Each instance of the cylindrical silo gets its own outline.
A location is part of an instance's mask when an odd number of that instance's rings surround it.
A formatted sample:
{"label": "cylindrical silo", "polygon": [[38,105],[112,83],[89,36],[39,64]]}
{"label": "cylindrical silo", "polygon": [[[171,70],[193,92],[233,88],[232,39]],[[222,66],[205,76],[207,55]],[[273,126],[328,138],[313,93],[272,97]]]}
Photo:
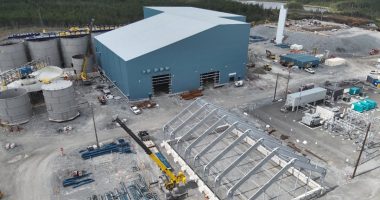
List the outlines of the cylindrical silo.
{"label": "cylindrical silo", "polygon": [[1,72],[3,72],[20,66],[28,62],[27,57],[27,56],[25,47],[23,41],[8,41],[0,43],[0,68]]}
{"label": "cylindrical silo", "polygon": [[32,60],[36,60],[41,59],[46,60],[50,65],[62,67],[62,63],[59,50],[58,39],[56,38],[37,38],[39,39],[34,39],[28,40],[28,47],[30,55]]}
{"label": "cylindrical silo", "polygon": [[14,88],[0,92],[0,116],[1,124],[12,125],[16,125],[25,123],[29,121],[32,115],[32,108],[28,94],[27,90],[22,88]]}
{"label": "cylindrical silo", "polygon": [[[77,74],[79,74],[81,73],[84,60],[85,55],[79,54],[81,55],[74,55],[72,58],[72,64],[74,69]],[[87,73],[89,73],[93,72],[95,63],[95,60],[93,55],[91,55],[87,57],[86,65],[86,69]]]}
{"label": "cylindrical silo", "polygon": [[64,37],[60,38],[60,42],[62,55],[64,63],[64,67],[71,67],[72,56],[80,54],[85,54],[87,50],[88,44],[88,35],[84,35],[86,36],[66,37]]}
{"label": "cylindrical silo", "polygon": [[75,97],[75,92],[71,81],[63,80],[57,80],[49,84],[43,85],[42,88],[49,119],[50,121],[61,122],[71,120],[79,116],[78,106]]}
{"label": "cylindrical silo", "polygon": [[80,55],[75,55],[72,57],[72,61],[73,67],[76,73],[79,74],[81,72],[84,59],[84,55],[82,54],[78,54]]}

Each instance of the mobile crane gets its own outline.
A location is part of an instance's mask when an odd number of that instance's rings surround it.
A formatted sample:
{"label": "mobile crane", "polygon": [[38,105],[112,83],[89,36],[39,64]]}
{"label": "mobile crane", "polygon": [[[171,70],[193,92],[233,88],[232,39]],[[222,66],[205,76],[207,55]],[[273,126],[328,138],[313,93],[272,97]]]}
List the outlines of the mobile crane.
{"label": "mobile crane", "polygon": [[164,181],[164,185],[167,190],[171,191],[175,188],[181,183],[185,184],[186,182],[186,177],[183,172],[178,172],[178,174],[177,175],[165,166],[162,161],[158,158],[156,154],[151,151],[131,130],[117,117],[114,117],[114,121],[116,121],[136,142],[141,147],[142,147],[145,152],[154,162],[161,170],[165,175],[166,177]]}

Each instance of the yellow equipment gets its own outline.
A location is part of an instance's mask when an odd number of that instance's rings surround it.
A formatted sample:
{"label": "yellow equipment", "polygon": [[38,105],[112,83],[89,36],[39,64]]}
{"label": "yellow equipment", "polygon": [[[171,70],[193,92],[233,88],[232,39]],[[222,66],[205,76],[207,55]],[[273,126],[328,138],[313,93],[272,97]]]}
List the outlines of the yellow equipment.
{"label": "yellow equipment", "polygon": [[82,68],[81,71],[80,76],[83,81],[87,81],[88,80],[87,71],[86,73],[87,67],[87,58],[85,55],[83,58]]}
{"label": "yellow equipment", "polygon": [[86,54],[83,59],[82,67],[81,71],[80,76],[82,80],[85,85],[90,85],[91,83],[91,82],[88,78],[87,73],[87,69],[88,59],[93,55],[92,48],[92,31],[93,25],[95,20],[92,18],[89,25],[89,29],[88,44],[87,50]]}
{"label": "yellow equipment", "polygon": [[3,78],[1,85],[1,91],[3,91],[7,90],[7,84],[5,80]]}
{"label": "yellow equipment", "polygon": [[122,127],[143,149],[155,163],[167,177],[167,181],[166,179],[164,183],[165,184],[165,188],[170,191],[174,189],[177,185],[181,183],[185,184],[186,182],[186,177],[183,172],[179,172],[177,175],[175,174],[163,164],[163,162],[141,141],[127,126],[117,117],[116,116],[115,121]]}

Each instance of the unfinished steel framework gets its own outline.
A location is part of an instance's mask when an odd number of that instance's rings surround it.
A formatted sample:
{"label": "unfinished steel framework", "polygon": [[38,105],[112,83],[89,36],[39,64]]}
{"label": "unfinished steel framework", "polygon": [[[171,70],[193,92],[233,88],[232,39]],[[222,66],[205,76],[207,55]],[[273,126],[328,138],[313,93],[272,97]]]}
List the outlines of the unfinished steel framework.
{"label": "unfinished steel framework", "polygon": [[283,145],[278,141],[252,125],[216,106],[201,99],[197,99],[165,125],[163,129],[166,139],[162,144],[165,149],[189,176],[188,178],[197,182],[201,192],[210,199],[287,199],[307,199],[323,193],[323,183],[326,172],[324,168],[311,164],[310,160],[297,154],[291,149]]}

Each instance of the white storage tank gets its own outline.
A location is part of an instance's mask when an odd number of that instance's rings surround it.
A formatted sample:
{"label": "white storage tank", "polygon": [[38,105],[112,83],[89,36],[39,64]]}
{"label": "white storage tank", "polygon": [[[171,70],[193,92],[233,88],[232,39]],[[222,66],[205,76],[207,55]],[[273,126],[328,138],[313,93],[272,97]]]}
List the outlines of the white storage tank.
{"label": "white storage tank", "polygon": [[75,92],[71,81],[63,80],[57,80],[53,82],[42,86],[43,93],[48,114],[49,119],[50,121],[61,122],[71,120],[79,116],[78,106],[75,97]]}
{"label": "white storage tank", "polygon": [[78,36],[72,37],[74,36],[68,37],[63,37],[60,39],[61,49],[63,59],[64,63],[64,67],[68,68],[72,66],[71,64],[72,62],[72,58],[74,55],[85,54],[87,50],[88,46],[88,35],[83,35],[85,36]]}
{"label": "white storage tank", "polygon": [[1,124],[10,125],[17,125],[25,123],[29,121],[32,115],[32,108],[28,94],[27,90],[22,88],[14,88],[0,92],[0,116]]}
{"label": "white storage tank", "polygon": [[12,69],[16,68],[28,62],[27,57],[25,46],[23,41],[5,41],[0,43],[0,71],[3,72]]}
{"label": "white storage tank", "polygon": [[28,40],[28,47],[30,55],[32,60],[37,60],[42,59],[47,61],[50,65],[57,66],[61,67],[62,65],[61,57],[60,56],[58,40],[57,38],[37,38],[39,39],[34,39]]}

